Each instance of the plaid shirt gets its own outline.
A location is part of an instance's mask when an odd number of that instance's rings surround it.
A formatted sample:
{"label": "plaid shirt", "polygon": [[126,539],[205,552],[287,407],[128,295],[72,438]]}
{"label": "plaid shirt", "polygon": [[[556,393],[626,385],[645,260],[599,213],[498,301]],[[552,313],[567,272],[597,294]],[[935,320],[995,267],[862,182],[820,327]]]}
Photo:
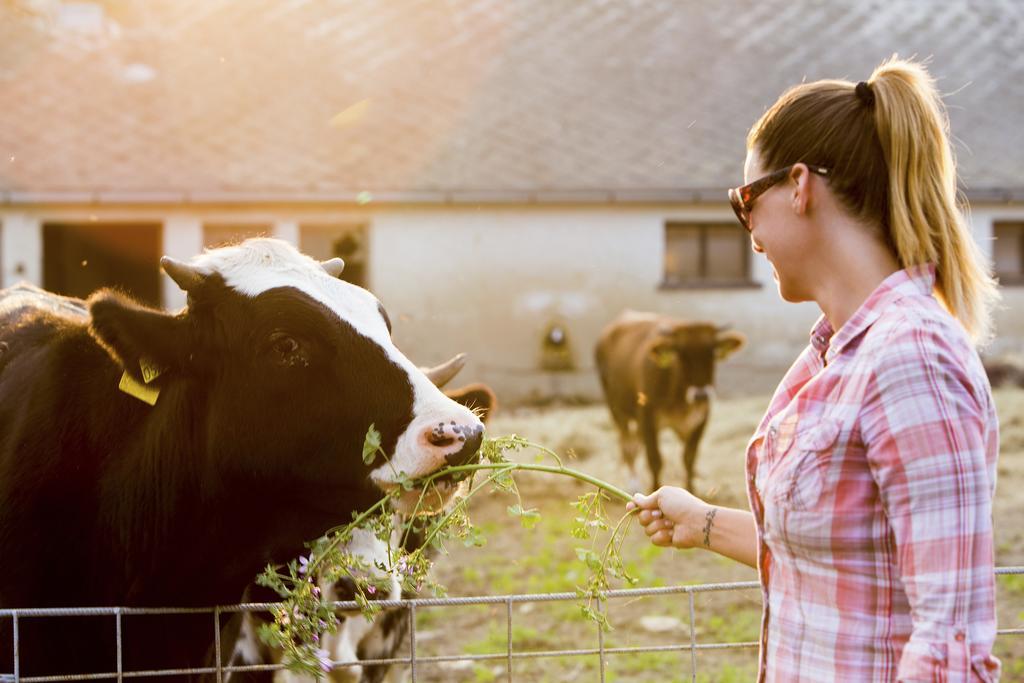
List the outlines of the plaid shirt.
{"label": "plaid shirt", "polygon": [[889,275],[836,334],[823,316],[812,330],[811,342],[784,377],[747,449],[747,487],[759,539],[758,564],[764,600],[759,681],[996,681],[1001,663],[990,654],[996,631],[992,510],[998,446],[997,418],[986,375],[965,331],[933,298],[935,267],[925,264]]}

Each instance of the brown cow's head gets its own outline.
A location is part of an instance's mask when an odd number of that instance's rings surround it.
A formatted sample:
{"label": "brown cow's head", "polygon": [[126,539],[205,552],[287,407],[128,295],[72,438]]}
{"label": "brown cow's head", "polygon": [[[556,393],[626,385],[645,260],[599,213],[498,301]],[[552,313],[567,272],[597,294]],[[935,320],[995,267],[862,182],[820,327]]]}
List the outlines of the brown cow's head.
{"label": "brown cow's head", "polygon": [[688,403],[708,399],[713,388],[715,364],[741,348],[745,342],[745,337],[739,332],[707,323],[695,323],[666,320],[657,327],[648,345],[646,363],[649,370],[659,377],[658,385],[672,397],[683,396]]}

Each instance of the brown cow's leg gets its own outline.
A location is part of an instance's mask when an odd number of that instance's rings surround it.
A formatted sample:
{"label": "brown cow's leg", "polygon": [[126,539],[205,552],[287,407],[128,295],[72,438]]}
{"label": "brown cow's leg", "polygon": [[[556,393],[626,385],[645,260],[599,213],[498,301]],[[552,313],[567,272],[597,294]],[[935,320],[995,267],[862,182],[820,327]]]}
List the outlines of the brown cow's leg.
{"label": "brown cow's leg", "polygon": [[685,487],[694,493],[695,479],[695,465],[699,444],[707,424],[710,411],[708,402],[704,401],[688,405],[684,411],[672,415],[671,425],[682,445],[682,462],[685,473]]}
{"label": "brown cow's leg", "polygon": [[693,430],[685,440],[683,452],[683,460],[686,476],[686,486],[689,491],[694,492],[695,478],[695,463],[698,452],[698,447],[707,423],[706,420]]}
{"label": "brown cow's leg", "polygon": [[652,491],[660,488],[660,473],[662,460],[658,444],[658,427],[656,414],[648,410],[643,410],[640,414],[638,427],[643,439],[648,462],[652,477]]}
{"label": "brown cow's leg", "polygon": [[643,485],[637,472],[636,460],[640,449],[640,445],[635,422],[627,420],[617,424],[620,442],[620,447],[624,461],[628,469],[628,487],[633,491],[639,491]]}

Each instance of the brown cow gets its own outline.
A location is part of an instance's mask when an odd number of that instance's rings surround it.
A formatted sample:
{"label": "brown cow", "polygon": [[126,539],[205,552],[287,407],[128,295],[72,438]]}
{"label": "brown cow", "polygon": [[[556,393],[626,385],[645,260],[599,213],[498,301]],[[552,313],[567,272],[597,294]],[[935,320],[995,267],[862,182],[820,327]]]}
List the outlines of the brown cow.
{"label": "brown cow", "polygon": [[728,331],[709,322],[691,322],[656,314],[627,311],[604,329],[596,345],[595,358],[606,400],[619,433],[622,452],[631,474],[630,486],[640,488],[634,461],[642,438],[656,490],[660,484],[661,456],[658,445],[658,432],[663,426],[671,427],[684,445],[683,459],[686,472],[686,486],[692,490],[697,449],[708,419],[716,361],[724,359],[743,346],[746,338],[736,331]]}

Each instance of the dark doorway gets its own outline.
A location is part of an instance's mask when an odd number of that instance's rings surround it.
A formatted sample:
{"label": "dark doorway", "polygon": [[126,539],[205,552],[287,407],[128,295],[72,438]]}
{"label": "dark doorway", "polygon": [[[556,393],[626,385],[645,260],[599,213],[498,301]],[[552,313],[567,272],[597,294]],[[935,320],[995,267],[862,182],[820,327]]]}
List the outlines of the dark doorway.
{"label": "dark doorway", "polygon": [[114,287],[149,305],[161,307],[159,262],[162,243],[162,229],[160,224],[133,223],[91,223],[48,224],[43,225],[44,287],[52,292],[84,298],[100,287]]}

